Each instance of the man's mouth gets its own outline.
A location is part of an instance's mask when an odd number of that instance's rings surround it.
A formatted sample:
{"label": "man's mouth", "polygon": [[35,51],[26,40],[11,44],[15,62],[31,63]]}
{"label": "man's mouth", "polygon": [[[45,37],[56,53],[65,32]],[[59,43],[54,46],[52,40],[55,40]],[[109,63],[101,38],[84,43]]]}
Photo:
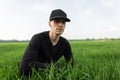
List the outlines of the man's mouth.
{"label": "man's mouth", "polygon": [[63,29],[57,29],[57,31],[63,31]]}

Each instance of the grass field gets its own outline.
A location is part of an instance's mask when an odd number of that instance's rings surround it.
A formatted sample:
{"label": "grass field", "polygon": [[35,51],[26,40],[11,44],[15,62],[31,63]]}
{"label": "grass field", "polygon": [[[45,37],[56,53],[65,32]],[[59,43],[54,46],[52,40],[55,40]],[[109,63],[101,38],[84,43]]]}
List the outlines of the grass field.
{"label": "grass field", "polygon": [[[120,41],[118,40],[111,41],[109,40],[107,41],[70,41],[70,45],[71,43],[74,58],[75,62],[74,67],[72,70],[69,66],[67,69],[63,66],[60,70],[55,70],[57,69],[53,67],[55,66],[51,66],[51,69],[45,72],[43,73],[45,74],[38,73],[37,72],[35,76],[34,73],[30,80],[120,80]],[[0,80],[22,80],[22,78],[18,73],[18,66],[25,49],[28,43],[27,42],[25,43],[0,43]],[[61,63],[65,62],[63,56],[60,60]]]}

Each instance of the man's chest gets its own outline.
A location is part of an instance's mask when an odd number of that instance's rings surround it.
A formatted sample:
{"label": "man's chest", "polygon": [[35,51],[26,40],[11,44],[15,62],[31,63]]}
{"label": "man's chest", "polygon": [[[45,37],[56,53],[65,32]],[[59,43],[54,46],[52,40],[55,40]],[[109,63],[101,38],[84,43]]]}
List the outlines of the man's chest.
{"label": "man's chest", "polygon": [[44,45],[39,53],[40,53],[40,57],[41,55],[45,60],[49,61],[53,60],[51,61],[56,61],[62,57],[60,56],[63,56],[65,52],[65,47],[64,47],[60,45],[54,46],[50,46]]}

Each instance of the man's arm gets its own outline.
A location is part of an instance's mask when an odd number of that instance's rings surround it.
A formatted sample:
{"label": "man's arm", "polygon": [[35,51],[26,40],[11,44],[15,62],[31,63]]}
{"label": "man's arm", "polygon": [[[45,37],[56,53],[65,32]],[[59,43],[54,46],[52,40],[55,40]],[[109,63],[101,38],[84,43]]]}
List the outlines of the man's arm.
{"label": "man's arm", "polygon": [[74,60],[71,48],[70,44],[67,42],[66,51],[64,54],[65,59],[68,64],[70,63],[72,66],[72,68],[74,64]]}
{"label": "man's arm", "polygon": [[36,36],[33,36],[25,52],[20,65],[19,70],[21,74],[24,73],[24,75],[29,75],[30,71],[31,73],[31,68],[34,67],[36,71],[37,70],[40,69],[38,68],[45,69],[47,66],[47,64],[39,62],[39,61],[42,57],[39,56],[39,51],[41,48],[41,44],[42,46],[41,42],[40,37],[35,35]]}

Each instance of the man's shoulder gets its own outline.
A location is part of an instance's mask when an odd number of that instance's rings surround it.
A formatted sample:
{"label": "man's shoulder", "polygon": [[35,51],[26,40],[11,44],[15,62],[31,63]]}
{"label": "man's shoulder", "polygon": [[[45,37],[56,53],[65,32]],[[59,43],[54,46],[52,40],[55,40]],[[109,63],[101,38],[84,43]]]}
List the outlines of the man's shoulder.
{"label": "man's shoulder", "polygon": [[37,36],[48,35],[49,31],[43,31],[45,32],[41,32],[33,35],[33,36]]}
{"label": "man's shoulder", "polygon": [[67,41],[67,39],[61,36],[60,35],[60,39],[63,41]]}
{"label": "man's shoulder", "polygon": [[69,41],[65,38],[61,36],[60,37],[61,41],[64,43],[70,44],[69,43]]}
{"label": "man's shoulder", "polygon": [[48,36],[49,31],[45,31],[40,33],[35,34],[32,36],[32,40],[38,40],[42,39],[47,36]]}
{"label": "man's shoulder", "polygon": [[60,41],[61,45],[65,46],[65,48],[70,48],[70,44],[68,40],[66,38],[62,37],[60,37]]}

